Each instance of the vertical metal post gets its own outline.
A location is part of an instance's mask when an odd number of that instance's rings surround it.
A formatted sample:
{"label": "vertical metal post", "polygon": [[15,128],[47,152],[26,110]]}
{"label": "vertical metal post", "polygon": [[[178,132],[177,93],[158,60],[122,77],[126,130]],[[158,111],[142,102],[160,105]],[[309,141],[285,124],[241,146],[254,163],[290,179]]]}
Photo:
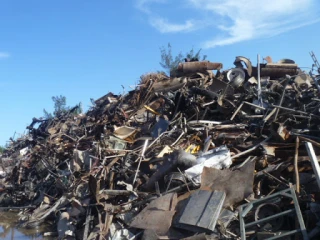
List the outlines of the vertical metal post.
{"label": "vertical metal post", "polygon": [[308,154],[310,158],[311,163],[314,171],[318,186],[320,189],[320,167],[316,156],[314,151],[313,146],[310,142],[306,142],[305,145],[307,149]]}
{"label": "vertical metal post", "polygon": [[242,216],[243,212],[243,206],[242,204],[239,208],[239,216],[240,226],[241,240],[246,240],[246,236],[245,225],[244,220]]}
{"label": "vertical metal post", "polygon": [[257,58],[257,76],[258,80],[257,78],[258,84],[258,98],[259,104],[261,104],[260,106],[262,106],[261,92],[261,83],[260,68],[260,56],[258,53]]}
{"label": "vertical metal post", "polygon": [[293,188],[290,188],[290,193],[291,193],[295,208],[296,213],[300,227],[300,230],[302,234],[304,240],[309,240],[309,239],[304,222],[302,214],[300,208],[299,203],[294,190]]}
{"label": "vertical metal post", "polygon": [[298,161],[299,151],[298,151],[300,143],[299,137],[296,137],[295,151],[294,160],[294,166],[295,176],[296,190],[299,195],[300,192],[300,181],[298,165]]}

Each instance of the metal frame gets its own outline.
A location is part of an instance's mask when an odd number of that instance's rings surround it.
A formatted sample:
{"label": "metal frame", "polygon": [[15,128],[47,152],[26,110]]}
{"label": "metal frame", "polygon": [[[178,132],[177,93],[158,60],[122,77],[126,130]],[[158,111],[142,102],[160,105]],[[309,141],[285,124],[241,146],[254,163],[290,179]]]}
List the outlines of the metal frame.
{"label": "metal frame", "polygon": [[[241,236],[241,240],[246,240],[246,227],[250,227],[261,223],[269,221],[276,218],[290,214],[295,212],[297,216],[300,227],[300,229],[293,230],[267,239],[278,239],[301,232],[304,240],[309,240],[309,239],[304,222],[299,205],[295,192],[293,188],[286,189],[266,197],[261,199],[256,200],[246,204],[239,206],[239,216]],[[252,222],[248,223],[245,223],[244,219],[249,212],[256,206],[262,203],[280,196],[287,197],[292,199],[294,203],[294,209],[287,210],[283,212]]]}

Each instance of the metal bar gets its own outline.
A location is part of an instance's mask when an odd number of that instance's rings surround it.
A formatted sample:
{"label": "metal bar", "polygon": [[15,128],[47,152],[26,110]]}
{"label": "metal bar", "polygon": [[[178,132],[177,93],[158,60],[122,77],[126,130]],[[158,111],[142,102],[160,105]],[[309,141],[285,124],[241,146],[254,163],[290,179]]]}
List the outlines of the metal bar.
{"label": "metal bar", "polygon": [[320,189],[320,169],[318,161],[314,151],[313,146],[310,142],[306,142],[305,144],[307,149],[308,154],[310,158],[311,163],[315,174],[318,186]]}
{"label": "metal bar", "polygon": [[248,115],[244,117],[249,119],[258,118],[262,118],[265,116],[263,115],[249,115],[251,116]]}
{"label": "metal bar", "polygon": [[275,108],[279,108],[284,110],[298,113],[307,115],[312,116],[316,118],[320,118],[320,116],[314,115],[316,114],[309,113],[302,111],[288,108],[275,105],[272,104],[271,107]]}
{"label": "metal bar", "polygon": [[261,106],[253,104],[253,103],[248,102],[244,101],[245,104],[258,108],[262,110],[265,110],[265,108]]}
{"label": "metal bar", "polygon": [[176,144],[177,144],[180,139],[182,138],[185,133],[184,130],[176,140],[175,142],[170,145],[170,147],[172,147]]}
{"label": "metal bar", "polygon": [[146,139],[142,150],[141,155],[139,158],[139,161],[137,169],[134,177],[133,184],[133,186],[135,182],[138,174],[142,159],[144,159],[144,154],[147,148],[148,144],[148,139]]}
{"label": "metal bar", "polygon": [[262,171],[263,173],[267,175],[281,184],[283,184],[288,187],[290,187],[290,186],[279,179],[269,173],[265,171]]}
{"label": "metal bar", "polygon": [[297,193],[300,193],[300,182],[298,166],[298,157],[299,153],[298,151],[300,143],[299,138],[300,137],[296,137],[295,152],[294,159],[294,163],[295,177],[296,189]]}
{"label": "metal bar", "polygon": [[242,214],[241,215],[243,219],[249,212],[253,207],[253,204],[251,203],[249,203],[243,211],[242,209]]}
{"label": "metal bar", "polygon": [[15,209],[33,209],[34,207],[34,209],[38,207],[36,206],[21,206],[15,207],[17,206],[12,206],[10,207],[0,207],[0,210],[4,210]]}
{"label": "metal bar", "polygon": [[167,193],[177,192],[184,188],[185,187],[189,188],[187,187],[194,185],[192,184],[194,183],[190,182],[186,184],[185,183],[182,185],[171,189],[166,192]]}
{"label": "metal bar", "polygon": [[[264,107],[257,105],[244,101],[243,101],[236,110],[230,119],[231,120],[235,119],[234,118],[238,113],[244,104],[245,104],[258,108],[262,110],[266,110]],[[261,117],[261,115],[257,115],[260,117]]]}
{"label": "metal bar", "polygon": [[262,104],[261,97],[261,78],[260,73],[261,75],[260,70],[260,56],[258,53],[257,58],[257,73],[258,77],[257,75],[258,87],[258,100],[260,104]]}
{"label": "metal bar", "polygon": [[277,197],[283,193],[291,192],[290,191],[290,190],[288,187],[287,189],[277,192],[272,195],[259,199],[247,204],[243,204],[242,206],[246,206],[250,204],[255,204],[259,202],[264,202],[270,199],[276,198]]}
{"label": "metal bar", "polygon": [[285,197],[292,198],[292,195],[288,193],[282,193],[281,195]]}
{"label": "metal bar", "polygon": [[267,138],[258,144],[247,150],[235,155],[230,158],[233,159],[234,159],[247,154],[255,150],[256,149],[262,144],[270,139],[272,137],[269,137]]}
{"label": "metal bar", "polygon": [[[297,216],[300,227],[300,230],[294,230],[283,234],[279,236],[275,236],[272,238],[267,238],[270,239],[275,239],[280,238],[284,236],[291,235],[296,233],[301,232],[304,240],[309,240],[309,239],[301,212],[298,200],[297,199],[294,189],[292,188],[293,187],[286,189],[273,194],[267,197],[253,201],[253,202],[246,204],[240,206],[239,215],[240,227],[241,235],[241,239],[244,240],[246,239],[245,233],[245,228],[248,227],[261,223],[265,222],[278,217],[295,212]],[[292,198],[294,203],[294,209],[288,210],[278,214],[253,222],[247,224],[243,226],[240,224],[243,223],[244,225],[243,211],[244,213],[243,209],[247,206],[258,204],[277,197],[280,195]]]}
{"label": "metal bar", "polygon": [[264,122],[266,122],[271,118],[273,114],[276,114],[274,113],[278,110],[275,108],[274,107],[266,117],[265,116]]}
{"label": "metal bar", "polygon": [[299,136],[299,138],[307,142],[309,142],[318,147],[320,147],[320,143],[310,139],[306,137],[303,137]]}
{"label": "metal bar", "polygon": [[271,216],[258,220],[254,222],[252,222],[245,224],[245,227],[249,227],[259,224],[270,221],[271,220],[288,214],[296,212],[295,211],[295,209],[291,209]]}
{"label": "metal bar", "polygon": [[89,233],[89,229],[91,218],[91,207],[88,207],[87,209],[86,218],[84,232],[83,236],[83,240],[87,240]]}
{"label": "metal bar", "polygon": [[231,120],[235,119],[234,118],[238,113],[244,104],[244,102],[242,102],[234,113],[230,119]]}
{"label": "metal bar", "polygon": [[232,170],[238,169],[242,167],[248,162],[251,161],[249,162],[256,161],[254,160],[258,157],[256,156],[255,155],[252,159],[252,156],[250,156],[240,164],[233,167]]}
{"label": "metal bar", "polygon": [[299,229],[295,229],[297,230],[291,230],[293,231],[286,232],[277,236],[276,236],[269,238],[268,239],[268,240],[272,240],[282,238],[286,236],[288,236],[301,232],[301,230]]}
{"label": "metal bar", "polygon": [[[285,84],[284,89],[282,93],[281,98],[279,104],[279,106],[282,106],[283,101],[286,91],[287,84]],[[276,121],[277,118],[280,110],[281,109],[277,108],[276,113],[274,117],[274,121]]]}
{"label": "metal bar", "polygon": [[309,239],[304,222],[302,214],[300,208],[299,203],[296,196],[295,192],[293,188],[290,188],[291,193],[292,197],[295,207],[296,213],[300,227],[301,232],[304,240],[309,240]]}
{"label": "metal bar", "polygon": [[[245,227],[244,219],[241,217],[239,217],[240,224],[240,228],[241,240],[246,240]],[[242,216],[243,212],[243,206],[240,206],[239,211],[239,216]]]}

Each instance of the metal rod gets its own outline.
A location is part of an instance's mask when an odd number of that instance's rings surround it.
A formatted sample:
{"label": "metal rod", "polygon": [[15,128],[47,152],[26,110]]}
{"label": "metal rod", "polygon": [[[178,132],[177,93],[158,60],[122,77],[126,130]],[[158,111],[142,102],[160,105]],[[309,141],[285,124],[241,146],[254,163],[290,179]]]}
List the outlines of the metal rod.
{"label": "metal rod", "polygon": [[269,140],[271,137],[269,137],[267,138],[258,144],[247,150],[235,155],[230,158],[233,159],[234,159],[247,154],[255,150],[256,149],[262,144]]}
{"label": "metal rod", "polygon": [[309,142],[316,146],[320,148],[320,143],[306,137],[299,136],[299,138],[307,142]]}
{"label": "metal rod", "polygon": [[[282,106],[283,100],[285,95],[286,89],[287,84],[285,84],[284,89],[282,93],[281,98],[279,104],[279,106]],[[277,118],[280,110],[281,109],[277,108],[276,113],[274,117],[274,121],[276,121]]]}
{"label": "metal rod", "polygon": [[318,161],[314,151],[313,146],[310,142],[306,142],[305,145],[307,149],[308,154],[310,158],[311,163],[314,171],[318,186],[320,189],[320,169]]}
{"label": "metal rod", "polygon": [[269,173],[265,171],[262,172],[267,175],[281,184],[285,185],[285,186],[289,187],[289,184],[287,184],[282,181]]}
{"label": "metal rod", "polygon": [[283,212],[277,214],[264,218],[261,219],[256,221],[245,224],[245,227],[249,227],[259,224],[270,221],[270,220],[283,216],[287,215],[291,213],[294,213],[295,211],[295,209],[290,209],[288,210],[287,210]]}
{"label": "metal rod", "polygon": [[304,222],[303,218],[299,204],[299,203],[293,188],[290,188],[290,190],[294,204],[298,221],[299,223],[301,232],[304,240],[308,240],[309,239]]}
{"label": "metal rod", "polygon": [[260,68],[260,56],[258,53],[257,58],[257,73],[258,77],[257,75],[258,80],[257,78],[258,84],[258,97],[259,105],[260,103],[262,107],[261,91],[261,83]]}
{"label": "metal rod", "polygon": [[[265,110],[265,108],[261,106],[257,105],[254,104],[249,102],[243,101],[239,106],[230,119],[231,120],[235,119],[234,118],[238,113],[245,103],[246,104],[260,109]],[[259,117],[261,117],[260,115]]]}
{"label": "metal rod", "polygon": [[176,140],[176,141],[169,146],[173,147],[176,143],[177,144],[180,139],[182,138],[185,133],[184,130]]}
{"label": "metal rod", "polygon": [[312,116],[318,118],[320,118],[320,116],[310,113],[309,113],[302,111],[288,108],[275,105],[271,105],[271,107],[278,108],[288,111],[294,112],[307,115]]}
{"label": "metal rod", "polygon": [[301,230],[299,229],[295,229],[297,230],[294,230],[282,233],[282,234],[269,238],[267,239],[269,240],[281,239],[280,238],[282,239],[287,236],[288,236],[301,232]]}
{"label": "metal rod", "polygon": [[255,107],[260,109],[265,110],[265,108],[261,106],[248,102],[244,101],[245,104]]}
{"label": "metal rod", "polygon": [[235,116],[236,116],[242,107],[244,103],[245,102],[242,102],[234,113],[230,119],[231,120],[233,120]]}
{"label": "metal rod", "polygon": [[296,137],[295,151],[294,162],[295,175],[296,189],[297,193],[300,193],[300,182],[298,166],[298,154],[299,156],[298,152],[300,141],[299,142],[299,137]]}
{"label": "metal rod", "polygon": [[0,207],[0,210],[4,210],[15,209],[28,209],[37,208],[37,206],[20,206],[16,207],[10,206],[12,207]]}
{"label": "metal rod", "polygon": [[147,148],[148,143],[148,139],[146,139],[142,150],[141,155],[139,158],[139,161],[137,169],[134,177],[133,184],[133,186],[135,182],[138,174],[142,159],[144,159],[144,154]]}

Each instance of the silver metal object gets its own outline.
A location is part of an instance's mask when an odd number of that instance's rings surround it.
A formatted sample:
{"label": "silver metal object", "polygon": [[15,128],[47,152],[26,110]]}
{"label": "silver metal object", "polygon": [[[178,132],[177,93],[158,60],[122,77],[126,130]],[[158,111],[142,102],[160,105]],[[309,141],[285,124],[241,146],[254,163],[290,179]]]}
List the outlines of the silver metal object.
{"label": "silver metal object", "polygon": [[257,73],[258,77],[257,75],[258,87],[258,100],[260,104],[262,104],[261,93],[261,83],[260,68],[260,56],[258,53],[257,58]]}
{"label": "silver metal object", "polygon": [[317,183],[320,189],[320,167],[316,156],[314,151],[313,146],[310,142],[306,142],[305,145],[307,149],[308,154],[310,158],[310,161],[311,163],[316,177]]}
{"label": "silver metal object", "polygon": [[229,80],[231,86],[234,87],[240,87],[243,83],[245,80],[245,71],[240,68],[232,68],[232,69],[228,71],[227,75],[227,79]]}
{"label": "silver metal object", "polygon": [[133,186],[136,180],[137,176],[137,174],[138,174],[142,159],[144,159],[144,155],[148,145],[148,139],[146,139],[142,150],[141,152],[141,156],[139,157],[139,161],[137,169],[134,177],[133,184]]}
{"label": "silver metal object", "polygon": [[185,228],[191,231],[198,232],[204,229],[211,230],[209,231],[214,231],[217,221],[220,215],[224,201],[226,197],[226,193],[221,191],[217,191],[211,192],[213,191],[198,190],[190,196],[189,201],[184,210],[179,220],[179,225],[176,227]]}

